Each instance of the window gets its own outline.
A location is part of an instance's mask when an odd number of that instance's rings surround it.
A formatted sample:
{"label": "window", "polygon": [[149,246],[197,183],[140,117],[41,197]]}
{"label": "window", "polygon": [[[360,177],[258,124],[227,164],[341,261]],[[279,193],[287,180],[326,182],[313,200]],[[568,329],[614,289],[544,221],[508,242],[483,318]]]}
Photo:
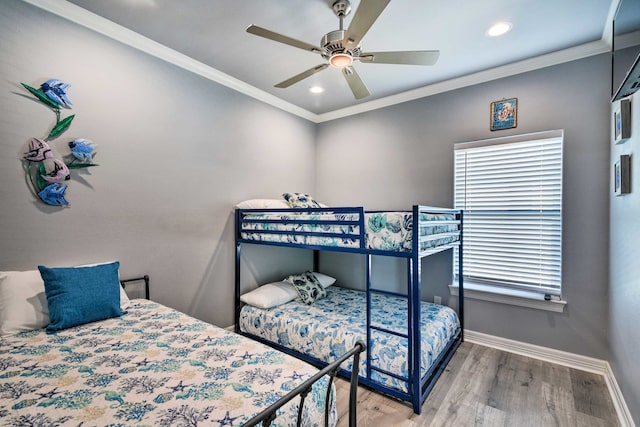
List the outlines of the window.
{"label": "window", "polygon": [[[465,283],[489,286],[493,290],[512,288],[544,294],[546,300],[552,295],[561,297],[562,176],[562,153],[563,131],[550,131],[540,133],[455,144],[455,207],[464,210],[463,238],[463,278]],[[454,255],[456,276],[458,257]]]}

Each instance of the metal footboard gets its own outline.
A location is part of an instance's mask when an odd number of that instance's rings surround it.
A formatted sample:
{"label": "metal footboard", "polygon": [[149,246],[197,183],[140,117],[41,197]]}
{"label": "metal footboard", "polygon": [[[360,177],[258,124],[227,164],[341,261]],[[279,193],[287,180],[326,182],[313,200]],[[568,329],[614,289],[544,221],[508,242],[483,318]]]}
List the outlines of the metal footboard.
{"label": "metal footboard", "polygon": [[268,408],[246,422],[243,426],[248,427],[257,426],[260,422],[263,427],[270,426],[275,419],[278,410],[287,403],[296,397],[300,395],[300,404],[298,409],[297,426],[300,427],[301,423],[305,399],[312,387],[314,383],[327,374],[330,378],[328,384],[325,405],[325,427],[328,427],[329,417],[331,392],[333,381],[340,368],[341,364],[353,356],[353,361],[350,384],[349,405],[349,427],[355,427],[357,422],[356,417],[358,377],[360,362],[360,354],[367,348],[362,341],[358,341],[352,349],[321,370],[313,376],[284,396]]}

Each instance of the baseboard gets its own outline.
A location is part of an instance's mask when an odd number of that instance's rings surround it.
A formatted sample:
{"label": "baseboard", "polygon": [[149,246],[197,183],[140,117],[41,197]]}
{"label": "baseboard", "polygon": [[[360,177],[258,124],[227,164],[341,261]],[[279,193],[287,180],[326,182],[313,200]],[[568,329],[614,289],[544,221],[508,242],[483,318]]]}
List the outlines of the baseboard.
{"label": "baseboard", "polygon": [[613,372],[608,362],[607,363],[607,367],[605,375],[605,380],[611,396],[614,405],[618,414],[619,420],[622,427],[636,427],[618,384]]}
{"label": "baseboard", "polygon": [[607,362],[602,360],[553,349],[490,335],[465,329],[465,340],[469,342],[537,359],[601,375],[605,375]]}
{"label": "baseboard", "polygon": [[504,351],[517,354],[552,363],[597,374],[603,376],[611,397],[622,427],[636,427],[613,372],[608,362],[603,360],[593,358],[540,346],[503,338],[465,329],[464,334],[466,342],[494,348]]}

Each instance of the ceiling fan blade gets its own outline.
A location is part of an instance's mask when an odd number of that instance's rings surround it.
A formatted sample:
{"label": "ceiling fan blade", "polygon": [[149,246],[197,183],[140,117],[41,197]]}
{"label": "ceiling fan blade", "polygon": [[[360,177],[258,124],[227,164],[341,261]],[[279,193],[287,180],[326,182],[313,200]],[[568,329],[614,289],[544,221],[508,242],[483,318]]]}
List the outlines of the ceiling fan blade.
{"label": "ceiling fan blade", "polygon": [[344,36],[343,45],[346,49],[351,49],[357,46],[390,1],[391,0],[361,0],[361,1]]}
{"label": "ceiling fan blade", "polygon": [[432,50],[428,51],[402,51],[380,52],[371,52],[361,53],[358,59],[362,62],[369,63],[397,64],[416,65],[434,65],[438,60],[440,52],[437,50]]}
{"label": "ceiling fan blade", "polygon": [[286,80],[275,85],[275,87],[280,88],[286,88],[314,74],[318,72],[323,70],[329,66],[330,64],[324,63],[307,70],[301,73]]}
{"label": "ceiling fan blade", "polygon": [[251,25],[245,30],[249,33],[268,39],[285,44],[315,53],[321,53],[320,48],[299,40],[295,39],[289,37],[266,29],[255,25]]}
{"label": "ceiling fan blade", "polygon": [[353,67],[347,66],[342,69],[342,72],[353,94],[356,99],[361,99],[366,97],[370,95],[369,91],[364,83]]}

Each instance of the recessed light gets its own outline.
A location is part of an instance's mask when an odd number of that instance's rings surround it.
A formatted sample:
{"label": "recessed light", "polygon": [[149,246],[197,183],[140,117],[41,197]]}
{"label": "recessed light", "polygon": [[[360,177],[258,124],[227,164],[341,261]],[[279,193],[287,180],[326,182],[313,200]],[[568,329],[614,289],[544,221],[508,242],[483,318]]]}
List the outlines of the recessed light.
{"label": "recessed light", "polygon": [[322,87],[318,86],[314,86],[309,89],[309,90],[311,93],[318,94],[324,92],[324,89]]}
{"label": "recessed light", "polygon": [[486,34],[491,37],[494,37],[503,35],[510,31],[512,27],[512,24],[508,22],[502,21],[501,21],[494,24],[487,30]]}

